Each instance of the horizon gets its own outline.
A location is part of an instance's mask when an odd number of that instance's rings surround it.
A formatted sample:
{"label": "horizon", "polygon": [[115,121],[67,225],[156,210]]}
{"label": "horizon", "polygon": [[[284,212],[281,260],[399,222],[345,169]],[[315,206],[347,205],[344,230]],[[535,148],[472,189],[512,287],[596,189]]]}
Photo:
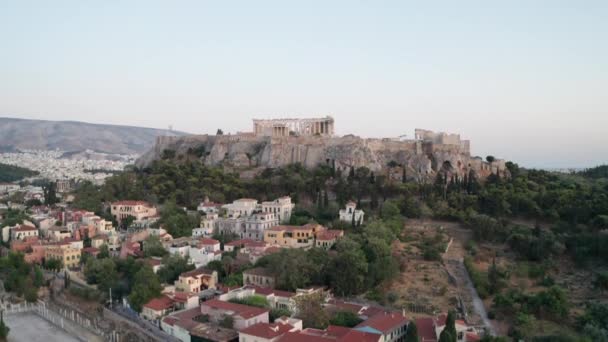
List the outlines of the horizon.
{"label": "horizon", "polygon": [[223,4],[189,1],[169,5],[159,2],[84,4],[75,1],[33,2],[6,4],[0,14],[0,36],[5,43],[0,62],[0,116],[55,121],[69,121],[165,129],[197,134],[214,134],[218,127],[227,132],[250,131],[252,118],[334,116],[337,134],[376,138],[401,136],[413,137],[415,127],[458,134],[471,141],[472,155],[492,155],[529,168],[586,168],[608,163],[608,96],[608,46],[601,44],[608,30],[608,3],[597,1],[574,4],[565,1],[513,2],[503,5],[470,0],[463,3],[409,4],[390,1],[382,5],[349,2],[290,4],[275,1]]}

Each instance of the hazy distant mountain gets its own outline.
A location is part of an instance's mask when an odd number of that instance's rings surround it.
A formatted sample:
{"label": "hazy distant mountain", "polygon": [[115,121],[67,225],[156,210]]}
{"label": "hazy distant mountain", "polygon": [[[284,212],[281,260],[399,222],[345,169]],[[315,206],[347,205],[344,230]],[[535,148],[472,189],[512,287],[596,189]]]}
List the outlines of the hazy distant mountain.
{"label": "hazy distant mountain", "polygon": [[126,126],[95,124],[71,121],[52,121],[6,118],[0,118],[0,151],[9,151],[19,149],[28,149],[51,150],[58,149],[66,151],[80,151],[88,149],[100,152],[127,154],[140,154],[151,148],[154,144],[157,136],[170,135],[186,135],[186,133],[159,129]]}

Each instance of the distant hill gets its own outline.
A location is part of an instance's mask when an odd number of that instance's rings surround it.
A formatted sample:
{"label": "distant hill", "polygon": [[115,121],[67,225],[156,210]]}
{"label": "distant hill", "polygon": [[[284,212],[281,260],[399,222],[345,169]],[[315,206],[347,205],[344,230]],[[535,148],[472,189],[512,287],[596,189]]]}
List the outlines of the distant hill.
{"label": "distant hill", "polygon": [[72,121],[52,121],[6,118],[0,118],[0,151],[13,151],[19,149],[27,149],[50,150],[58,149],[73,152],[82,151],[88,149],[100,152],[118,154],[140,154],[153,147],[157,136],[177,135],[178,137],[187,133],[158,129],[126,126],[95,124]]}

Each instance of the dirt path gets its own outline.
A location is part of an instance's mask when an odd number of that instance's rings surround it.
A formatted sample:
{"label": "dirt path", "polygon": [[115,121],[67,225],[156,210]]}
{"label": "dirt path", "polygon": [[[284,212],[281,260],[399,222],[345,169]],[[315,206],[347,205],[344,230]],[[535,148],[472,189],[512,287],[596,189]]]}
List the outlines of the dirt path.
{"label": "dirt path", "polygon": [[483,302],[479,296],[466,269],[463,262],[465,253],[464,245],[470,238],[470,231],[459,227],[452,226],[448,228],[449,233],[453,240],[443,257],[445,267],[447,272],[453,277],[459,292],[461,303],[464,307],[467,322],[471,325],[484,327],[489,331],[491,335],[495,335],[495,329],[489,318]]}

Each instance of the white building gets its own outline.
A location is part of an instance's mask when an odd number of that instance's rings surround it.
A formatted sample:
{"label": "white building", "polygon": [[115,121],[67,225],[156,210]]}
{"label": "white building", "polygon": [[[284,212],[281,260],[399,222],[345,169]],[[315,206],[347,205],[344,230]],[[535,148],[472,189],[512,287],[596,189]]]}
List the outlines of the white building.
{"label": "white building", "polygon": [[295,204],[291,202],[291,198],[289,196],[285,196],[272,201],[262,202],[262,211],[265,213],[272,213],[276,216],[280,223],[288,223],[290,219],[292,211],[295,205]]}
{"label": "white building", "polygon": [[242,239],[249,238],[259,240],[263,240],[264,236],[264,231],[275,226],[279,225],[279,220],[275,214],[271,212],[259,212],[252,215],[246,218],[243,226],[239,234]]}
{"label": "white building", "polygon": [[258,205],[258,201],[254,199],[247,198],[244,198],[233,201],[233,203],[224,205],[222,208],[226,209],[228,217],[235,217],[233,218],[242,217],[246,217],[251,215],[257,209]]}
{"label": "white building", "polygon": [[349,222],[353,222],[353,215],[354,217],[354,221],[358,224],[362,224],[364,219],[364,214],[363,210],[356,209],[356,202],[350,201],[346,204],[346,208],[339,211],[339,217],[340,221]]}

